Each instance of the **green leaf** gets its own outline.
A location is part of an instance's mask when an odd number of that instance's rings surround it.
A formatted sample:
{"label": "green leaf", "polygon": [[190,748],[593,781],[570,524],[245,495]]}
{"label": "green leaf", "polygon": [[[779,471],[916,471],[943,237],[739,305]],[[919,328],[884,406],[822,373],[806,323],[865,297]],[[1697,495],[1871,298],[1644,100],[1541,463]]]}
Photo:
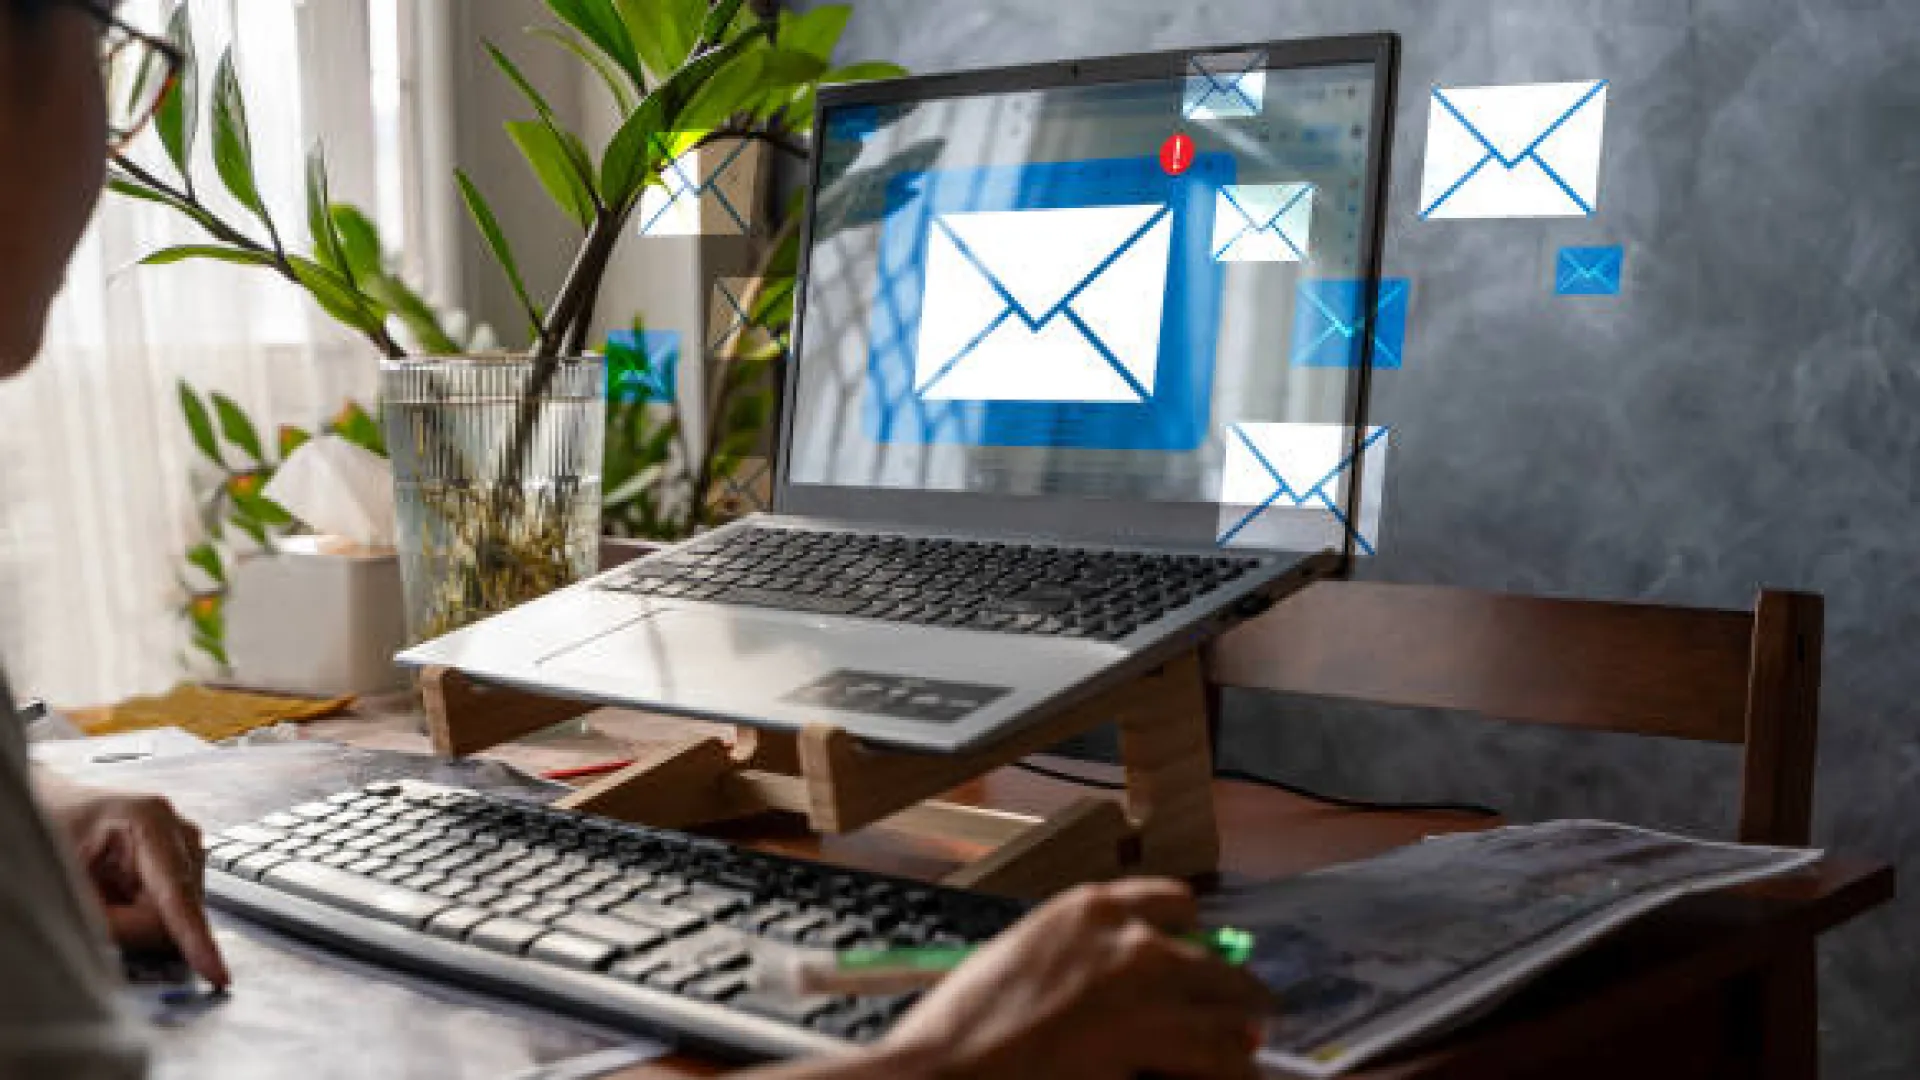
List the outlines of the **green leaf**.
{"label": "green leaf", "polygon": [[271,550],[271,544],[263,524],[237,511],[229,517],[229,522],[239,529],[250,538],[262,549]]}
{"label": "green leaf", "polygon": [[283,462],[302,446],[311,440],[311,434],[298,426],[282,425],[277,432],[277,447],[280,457]]}
{"label": "green leaf", "polygon": [[808,53],[824,63],[829,61],[852,13],[851,5],[831,4],[816,7],[799,14],[781,10],[775,40],[781,47]]}
{"label": "green leaf", "polygon": [[704,45],[715,44],[725,40],[736,16],[741,10],[744,0],[717,0],[707,12],[700,34],[700,42]]}
{"label": "green leaf", "polygon": [[[908,70],[896,64],[881,62],[860,62],[829,70],[818,78],[818,84],[863,82],[902,77],[909,74]],[[794,132],[804,134],[811,131],[814,123],[816,106],[814,87],[807,87],[796,93],[791,99],[783,120],[785,127]]]}
{"label": "green leaf", "polygon": [[202,571],[211,579],[223,587],[228,583],[225,570],[215,549],[210,542],[202,542],[189,549],[186,556],[188,563]]}
{"label": "green leaf", "polygon": [[590,204],[597,207],[597,195],[592,189],[593,175],[591,160],[580,140],[559,123],[546,100],[503,52],[489,42],[485,46],[498,67],[521,92],[534,107],[541,123],[551,136],[551,141],[564,153],[564,162],[570,166],[576,183],[589,197]]}
{"label": "green leaf", "polygon": [[497,262],[507,277],[528,318],[533,334],[538,335],[543,319],[541,312],[531,299],[510,246],[490,206],[464,170],[455,169],[456,177],[466,207]]}
{"label": "green leaf", "polygon": [[197,259],[218,261],[237,265],[258,266],[274,266],[274,258],[264,253],[215,245],[179,245],[154,251],[139,260],[139,264],[156,266],[169,265]]}
{"label": "green leaf", "polygon": [[445,356],[459,354],[464,350],[445,329],[437,312],[409,286],[399,278],[384,273],[367,280],[364,284],[369,293],[398,317],[406,327],[418,348],[428,354]]}
{"label": "green leaf", "polygon": [[216,71],[214,83],[213,122],[214,155],[216,168],[228,190],[237,201],[265,220],[266,211],[256,184],[246,109],[235,70],[232,52],[231,47],[223,54]]}
{"label": "green leaf", "polygon": [[777,330],[790,324],[795,285],[794,278],[773,278],[764,282],[749,314],[750,323],[758,327]]}
{"label": "green leaf", "polygon": [[548,6],[556,15],[575,29],[626,73],[636,89],[644,92],[647,86],[646,76],[627,25],[611,0],[546,0]]}
{"label": "green leaf", "polygon": [[386,456],[386,448],[383,434],[379,425],[359,403],[349,401],[338,416],[328,426],[329,431],[364,449],[381,456]]}
{"label": "green leaf", "polygon": [[716,71],[689,99],[673,123],[676,131],[694,133],[704,132],[720,126],[733,114],[749,110],[761,97],[763,79],[772,50],[760,47],[742,52]]}
{"label": "green leaf", "polygon": [[168,156],[183,178],[190,176],[190,161],[198,127],[199,113],[197,62],[190,26],[188,3],[182,1],[174,10],[169,20],[166,37],[180,50],[182,61],[174,86],[162,102],[154,117],[154,125]]}
{"label": "green leaf", "polygon": [[252,423],[239,406],[225,395],[215,392],[210,396],[218,418],[221,431],[228,441],[237,446],[256,462],[265,463],[265,455],[257,432]]}
{"label": "green leaf", "polygon": [[223,669],[231,666],[228,656],[220,639],[203,633],[195,633],[192,638],[192,645],[218,663]]}
{"label": "green leaf", "polygon": [[199,397],[185,381],[181,379],[176,386],[182,411],[194,444],[210,460],[224,469],[226,464],[219,450],[211,416]]}
{"label": "green leaf", "polygon": [[194,221],[210,233],[215,232],[219,223],[209,212],[190,203],[116,173],[110,177],[107,183],[108,189],[123,196],[166,206]]}
{"label": "green leaf", "polygon": [[706,0],[612,0],[641,61],[657,82],[664,81],[687,61],[698,41],[708,11]]}
{"label": "green leaf", "polygon": [[[755,30],[707,52],[686,64],[650,93],[629,116],[607,146],[601,165],[603,199],[619,212],[629,209],[646,183],[656,175],[661,164],[671,152],[663,133],[677,128],[676,122],[690,99],[722,68],[763,41],[766,30],[764,22]],[[687,133],[690,138],[697,138],[699,133]]]}
{"label": "green leaf", "polygon": [[344,325],[368,333],[379,329],[384,324],[384,314],[373,307],[364,295],[331,270],[310,259],[289,254],[287,261],[296,279],[327,314]]}
{"label": "green leaf", "polygon": [[571,137],[536,121],[508,121],[504,127],[553,201],[585,231],[593,222],[597,209],[595,195],[573,164],[573,154],[577,152],[584,157],[584,148],[575,140],[569,145]]}
{"label": "green leaf", "polygon": [[632,89],[619,70],[612,65],[604,54],[592,48],[573,33],[546,27],[535,27],[528,30],[530,34],[551,41],[572,53],[595,71],[608,88],[620,115],[632,112],[636,102]]}
{"label": "green leaf", "polygon": [[376,226],[358,207],[344,203],[335,203],[328,207],[334,230],[340,239],[342,251],[346,262],[356,278],[372,278],[385,275],[385,257],[384,248]]}
{"label": "green leaf", "polygon": [[661,137],[665,122],[665,101],[656,95],[649,95],[625,120],[609,142],[603,154],[600,184],[604,199],[616,212],[625,211],[637,198],[642,188],[657,171],[664,154]]}
{"label": "green leaf", "polygon": [[315,144],[308,155],[306,196],[309,231],[316,261],[345,280],[350,287],[358,277],[346,252],[343,238],[332,214],[329,184],[323,151],[320,145]]}
{"label": "green leaf", "polygon": [[233,497],[237,515],[269,528],[284,526],[292,523],[294,519],[286,510],[271,500],[257,493],[244,494],[236,492]]}

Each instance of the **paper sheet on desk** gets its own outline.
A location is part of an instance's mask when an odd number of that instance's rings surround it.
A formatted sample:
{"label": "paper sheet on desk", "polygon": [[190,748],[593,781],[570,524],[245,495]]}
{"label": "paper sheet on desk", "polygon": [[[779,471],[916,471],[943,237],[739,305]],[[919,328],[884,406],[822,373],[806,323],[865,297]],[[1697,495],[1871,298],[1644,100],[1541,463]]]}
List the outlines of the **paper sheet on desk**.
{"label": "paper sheet on desk", "polygon": [[1266,1028],[1260,1064],[1304,1076],[1329,1077],[1457,1024],[1602,935],[1681,896],[1787,872],[1818,859],[1817,851],[1705,842],[1608,822],[1575,820],[1441,836],[1369,859],[1320,870],[1258,888],[1208,897],[1201,907],[1205,923],[1246,928],[1256,939],[1247,968],[1271,988],[1280,1007]]}
{"label": "paper sheet on desk", "polygon": [[[293,1077],[309,1080],[381,1078],[505,1078],[615,1047],[629,1047],[642,1059],[665,1053],[665,1045],[354,960],[217,912],[216,932],[236,980],[226,999],[161,1002],[149,989],[143,996],[153,1030],[153,1077],[198,1080]],[[418,778],[546,801],[564,789],[490,762],[460,761],[312,742],[228,749],[111,764],[56,764],[60,771],[85,782],[162,794],[210,833],[290,805],[379,779]]]}

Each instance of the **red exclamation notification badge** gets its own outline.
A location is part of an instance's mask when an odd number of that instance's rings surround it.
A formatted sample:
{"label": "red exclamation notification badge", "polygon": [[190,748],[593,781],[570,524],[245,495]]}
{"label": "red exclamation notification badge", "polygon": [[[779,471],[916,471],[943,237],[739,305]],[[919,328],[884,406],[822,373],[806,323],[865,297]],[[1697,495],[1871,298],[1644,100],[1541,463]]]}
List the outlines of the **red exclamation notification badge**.
{"label": "red exclamation notification badge", "polygon": [[1163,169],[1169,176],[1178,176],[1186,172],[1192,165],[1194,158],[1194,143],[1191,137],[1182,132],[1176,132],[1167,138],[1163,143],[1159,153],[1159,159]]}

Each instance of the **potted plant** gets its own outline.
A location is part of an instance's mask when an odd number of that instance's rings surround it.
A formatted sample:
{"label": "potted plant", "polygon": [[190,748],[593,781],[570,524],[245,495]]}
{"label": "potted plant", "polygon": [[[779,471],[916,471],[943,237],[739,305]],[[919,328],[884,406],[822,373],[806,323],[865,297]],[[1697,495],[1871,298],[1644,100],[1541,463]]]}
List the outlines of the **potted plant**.
{"label": "potted plant", "polygon": [[[310,155],[307,198],[308,254],[289,249],[253,181],[250,128],[230,55],[221,58],[205,125],[222,187],[254,220],[243,225],[220,216],[194,191],[190,163],[201,119],[190,71],[156,117],[155,130],[175,174],[165,177],[129,158],[116,159],[113,190],[166,205],[199,224],[211,242],[157,251],[145,261],[158,264],[204,258],[269,269],[305,290],[330,316],[364,335],[382,358],[386,448],[393,460],[411,634],[428,637],[565,584],[593,568],[600,522],[604,373],[588,339],[606,269],[646,192],[670,162],[721,139],[756,140],[794,150],[811,129],[814,91],[821,81],[897,75],[892,65],[871,64],[833,70],[828,60],[851,12],[845,5],[768,16],[734,0],[546,0],[559,25],[532,32],[567,51],[603,83],[621,118],[615,133],[596,151],[564,124],[504,50],[485,44],[494,65],[523,95],[533,117],[507,123],[507,131],[544,189],[580,228],[572,264],[555,294],[541,303],[529,290],[501,224],[475,181],[462,171],[455,178],[466,209],[523,309],[526,346],[522,352],[478,354],[393,271],[366,216],[330,200],[323,155]],[[175,42],[190,50],[182,12],[170,24]]]}

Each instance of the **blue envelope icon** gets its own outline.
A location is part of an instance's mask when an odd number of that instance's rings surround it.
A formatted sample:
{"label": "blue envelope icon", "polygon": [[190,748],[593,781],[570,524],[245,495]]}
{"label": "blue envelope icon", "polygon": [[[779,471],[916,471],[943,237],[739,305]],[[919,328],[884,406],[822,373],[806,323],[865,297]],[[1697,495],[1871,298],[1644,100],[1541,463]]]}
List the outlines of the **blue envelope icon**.
{"label": "blue envelope icon", "polygon": [[1191,58],[1183,96],[1182,117],[1192,120],[1239,119],[1260,116],[1263,106],[1267,58],[1262,52],[1241,52],[1197,55]]}
{"label": "blue envelope icon", "polygon": [[1556,294],[1570,296],[1615,296],[1620,292],[1624,257],[1623,247],[1617,245],[1596,247],[1566,247],[1559,250],[1556,267]]}
{"label": "blue envelope icon", "polygon": [[[1386,427],[1369,427],[1356,453],[1353,443],[1355,429],[1342,423],[1238,423],[1227,426],[1221,477],[1218,544],[1225,547],[1270,547],[1300,550],[1340,545],[1351,531],[1357,554],[1376,554],[1389,432]],[[1349,503],[1354,462],[1360,462],[1359,507]]]}
{"label": "blue envelope icon", "polygon": [[1214,231],[1214,258],[1224,262],[1302,262],[1308,259],[1313,215],[1313,185],[1308,183],[1233,185],[1221,187]]}
{"label": "blue envelope icon", "polygon": [[1233,178],[1233,160],[1226,154],[1204,154],[1182,176],[1168,176],[1153,157],[902,173],[890,180],[881,241],[880,280],[869,335],[868,389],[862,411],[867,434],[878,442],[953,442],[976,445],[1191,450],[1207,439],[1222,272],[1209,247],[1218,188]]}
{"label": "blue envelope icon", "polygon": [[661,184],[646,187],[638,213],[639,233],[644,236],[745,235],[752,231],[754,195],[761,156],[747,139],[717,141],[683,153],[669,161],[661,173]]}
{"label": "blue envelope icon", "polygon": [[675,400],[680,352],[680,334],[665,330],[647,330],[641,333],[628,330],[610,332],[607,344],[607,396],[609,401],[625,404],[657,402],[670,403]]}
{"label": "blue envelope icon", "polygon": [[1373,345],[1372,367],[1376,370],[1401,368],[1403,363],[1411,282],[1406,278],[1382,278],[1379,283],[1373,318],[1364,316],[1364,280],[1354,279],[1304,279],[1297,286],[1291,364],[1296,367],[1355,368],[1362,362],[1361,334],[1371,325]]}

